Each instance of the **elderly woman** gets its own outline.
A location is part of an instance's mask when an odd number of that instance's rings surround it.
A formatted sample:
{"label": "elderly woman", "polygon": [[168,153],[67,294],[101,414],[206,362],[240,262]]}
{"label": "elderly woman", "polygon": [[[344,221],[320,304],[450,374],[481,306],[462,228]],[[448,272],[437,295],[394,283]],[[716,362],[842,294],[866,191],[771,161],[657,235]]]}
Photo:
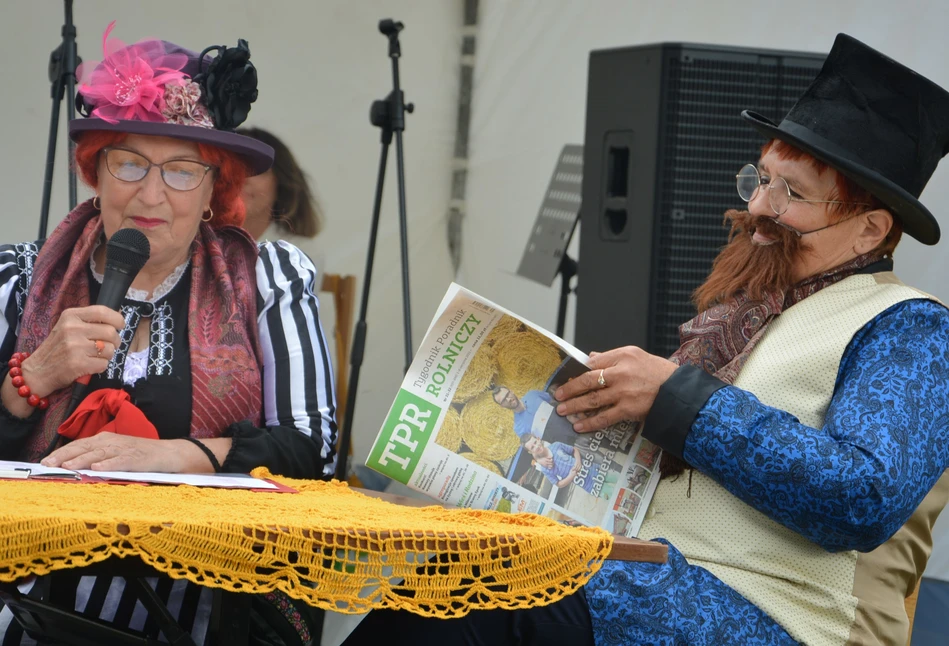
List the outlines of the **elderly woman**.
{"label": "elderly woman", "polygon": [[558,414],[594,413],[573,426],[581,434],[624,420],[644,420],[643,435],[664,449],[659,483],[639,535],[669,544],[668,564],[607,562],[579,593],[549,607],[521,611],[476,613],[455,621],[428,621],[401,613],[371,613],[352,640],[354,644],[384,625],[391,644],[473,643],[616,644],[792,645],[906,644],[909,625],[903,602],[919,581],[932,548],[931,526],[949,498],[949,310],[935,299],[900,282],[892,272],[893,252],[903,232],[928,245],[939,241],[939,224],[918,197],[949,146],[949,92],[867,46],[841,33],[817,79],[779,125],[748,111],[742,116],[768,140],[759,159],[737,172],[737,188],[749,211],[731,212],[732,240],[721,252],[706,283],[695,294],[700,315],[680,327],[682,345],[670,361],[630,346],[595,355],[588,364],[592,370],[557,389]]}
{"label": "elderly woman", "polygon": [[[305,255],[288,243],[256,244],[241,227],[245,214],[240,194],[244,178],[266,172],[273,160],[270,147],[235,133],[257,95],[256,76],[246,41],[234,48],[212,47],[200,55],[164,41],[149,40],[126,46],[109,38],[110,24],[104,39],[104,60],[94,66],[83,64],[77,102],[87,118],[71,121],[78,171],[97,195],[71,212],[45,242],[0,246],[0,360],[3,364],[0,417],[0,458],[28,460],[73,469],[179,472],[247,472],[258,465],[293,478],[325,478],[334,473],[336,427],[332,373],[314,296],[315,270]],[[150,258],[134,279],[119,312],[95,304],[105,272],[106,243],[117,231],[130,228],[142,232],[150,244]],[[137,408],[145,418],[141,424],[103,428],[61,428],[74,381],[92,374],[85,406],[104,406],[106,399]],[[100,579],[81,586],[78,607],[128,626],[135,603],[124,599],[121,580]],[[169,581],[158,584],[162,597],[182,600],[187,627],[202,640],[208,616],[194,609],[207,606],[209,592]],[[11,619],[7,611],[0,615],[0,634]]]}

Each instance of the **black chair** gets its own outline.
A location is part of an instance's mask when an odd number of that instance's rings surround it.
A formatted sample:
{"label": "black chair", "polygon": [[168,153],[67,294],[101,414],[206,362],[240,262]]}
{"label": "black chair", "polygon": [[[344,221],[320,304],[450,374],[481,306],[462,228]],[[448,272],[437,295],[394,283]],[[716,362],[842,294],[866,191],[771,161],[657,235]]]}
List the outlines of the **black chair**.
{"label": "black chair", "polygon": [[[29,594],[22,594],[14,584],[0,584],[0,599],[11,611],[23,630],[40,644],[61,644],[71,646],[100,646],[104,644],[119,646],[150,646],[168,643],[178,646],[196,646],[190,634],[183,630],[145,579],[163,575],[135,557],[122,558],[114,557],[82,569],[62,571],[40,578]],[[114,626],[97,618],[91,618],[75,611],[75,596],[76,584],[80,576],[123,576],[167,641],[161,642],[143,632]],[[209,643],[224,646],[247,646],[249,630],[251,595],[236,593],[215,589],[212,598],[212,610],[209,627]]]}

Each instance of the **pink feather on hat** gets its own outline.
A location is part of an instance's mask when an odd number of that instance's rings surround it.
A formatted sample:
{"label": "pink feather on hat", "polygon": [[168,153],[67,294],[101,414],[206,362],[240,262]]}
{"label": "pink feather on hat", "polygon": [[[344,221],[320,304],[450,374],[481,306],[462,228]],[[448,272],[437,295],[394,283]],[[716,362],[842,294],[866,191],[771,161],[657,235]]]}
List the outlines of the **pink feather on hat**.
{"label": "pink feather on hat", "polygon": [[188,56],[178,53],[172,54],[166,53],[164,44],[155,38],[128,45],[117,39],[108,39],[115,24],[113,20],[107,27],[103,35],[103,60],[98,63],[83,63],[77,70],[77,76],[80,80],[80,91],[87,102],[96,106],[91,115],[114,124],[121,120],[164,122],[167,118],[163,115],[165,86],[183,83],[186,76],[182,71],[188,61]]}

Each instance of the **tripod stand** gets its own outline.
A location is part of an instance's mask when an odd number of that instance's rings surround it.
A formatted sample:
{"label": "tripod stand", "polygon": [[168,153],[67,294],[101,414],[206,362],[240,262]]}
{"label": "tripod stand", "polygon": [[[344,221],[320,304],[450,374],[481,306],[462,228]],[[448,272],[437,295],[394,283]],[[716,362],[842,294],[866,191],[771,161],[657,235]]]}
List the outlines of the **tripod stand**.
{"label": "tripod stand", "polygon": [[398,34],[404,27],[403,23],[389,19],[379,21],[378,30],[389,38],[388,55],[392,63],[393,90],[385,99],[373,101],[370,111],[370,122],[381,129],[381,150],[372,217],[364,283],[362,293],[359,318],[355,328],[350,364],[351,368],[344,427],[340,438],[336,476],[339,480],[346,480],[358,381],[364,352],[367,329],[366,319],[374,256],[389,147],[394,133],[396,144],[398,195],[400,226],[405,368],[406,372],[412,361],[411,318],[409,288],[407,225],[403,147],[402,133],[405,127],[405,112],[414,112],[413,103],[405,104],[403,92],[400,88],[398,61],[401,55],[401,51]]}
{"label": "tripod stand", "polygon": [[[65,21],[61,31],[63,42],[51,53],[48,68],[48,76],[51,83],[51,95],[52,101],[51,112],[38,239],[42,240],[46,238],[59,122],[60,107],[65,93],[67,104],[67,121],[75,116],[75,71],[80,60],[77,55],[76,46],[76,29],[73,23],[73,0],[64,0]],[[77,185],[75,173],[69,163],[69,211],[77,205]],[[69,159],[72,159],[73,143],[69,141]]]}

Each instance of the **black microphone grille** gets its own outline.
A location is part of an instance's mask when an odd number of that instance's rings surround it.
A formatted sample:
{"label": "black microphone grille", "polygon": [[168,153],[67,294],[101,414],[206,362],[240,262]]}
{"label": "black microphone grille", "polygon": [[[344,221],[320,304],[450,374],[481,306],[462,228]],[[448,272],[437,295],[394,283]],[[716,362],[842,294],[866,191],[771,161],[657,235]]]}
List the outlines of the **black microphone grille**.
{"label": "black microphone grille", "polygon": [[119,229],[109,240],[107,246],[107,257],[106,264],[120,267],[133,273],[137,273],[149,259],[150,247],[147,237],[141,232],[135,229]]}

